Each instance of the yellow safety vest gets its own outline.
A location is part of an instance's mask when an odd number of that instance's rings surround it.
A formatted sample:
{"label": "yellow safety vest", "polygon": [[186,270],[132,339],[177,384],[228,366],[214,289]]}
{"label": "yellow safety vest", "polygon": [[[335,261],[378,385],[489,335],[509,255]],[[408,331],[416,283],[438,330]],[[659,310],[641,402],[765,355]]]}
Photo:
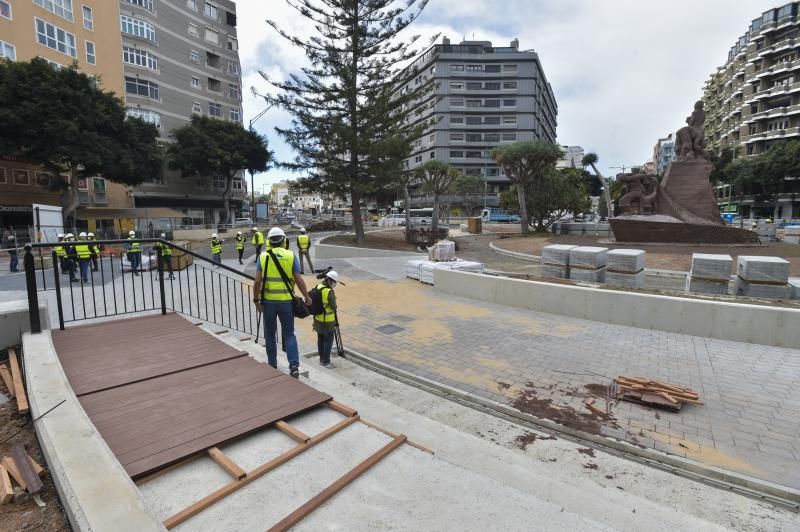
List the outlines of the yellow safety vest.
{"label": "yellow safety vest", "polygon": [[100,253],[99,246],[95,244],[93,244],[93,241],[88,241],[91,243],[89,244],[91,253],[94,256],[98,256]]}
{"label": "yellow safety vest", "polygon": [[83,242],[82,243],[75,245],[75,250],[79,259],[87,259],[91,257],[91,252],[87,243]]}
{"label": "yellow safety vest", "polygon": [[253,236],[252,239],[252,244],[255,245],[263,245],[264,243],[264,237],[262,232],[258,231],[256,231]]}
{"label": "yellow safety vest", "polygon": [[[271,301],[291,301],[293,298],[293,293],[288,290],[279,271],[275,263],[267,252],[262,252],[260,258],[262,277],[261,299]],[[292,271],[294,262],[294,255],[292,251],[279,248],[274,248],[272,251],[286,275],[289,281],[290,287],[294,289],[294,283]]]}
{"label": "yellow safety vest", "polygon": [[310,245],[310,237],[307,235],[302,234],[297,237],[298,248],[304,251],[309,249]]}
{"label": "yellow safety vest", "polygon": [[128,242],[129,240],[130,246],[129,253],[136,253],[141,251],[139,242],[134,240],[133,238],[129,237]]}
{"label": "yellow safety vest", "polygon": [[156,245],[161,251],[161,255],[162,257],[171,256],[172,254],[172,248],[166,244],[157,241]]}
{"label": "yellow safety vest", "polygon": [[245,237],[242,235],[237,235],[236,240],[236,250],[240,250],[244,249],[245,243]]}
{"label": "yellow safety vest", "polygon": [[212,254],[221,254],[222,250],[222,248],[221,244],[219,240],[212,240],[210,246],[211,244],[211,248]]}
{"label": "yellow safety vest", "polygon": [[329,297],[331,288],[322,283],[320,283],[316,288],[322,294],[323,312],[324,313],[314,316],[315,321],[326,323],[331,323],[335,321],[335,313],[330,309],[329,302]]}
{"label": "yellow safety vest", "polygon": [[67,257],[67,254],[65,246],[58,246],[55,248],[58,257],[65,258]]}

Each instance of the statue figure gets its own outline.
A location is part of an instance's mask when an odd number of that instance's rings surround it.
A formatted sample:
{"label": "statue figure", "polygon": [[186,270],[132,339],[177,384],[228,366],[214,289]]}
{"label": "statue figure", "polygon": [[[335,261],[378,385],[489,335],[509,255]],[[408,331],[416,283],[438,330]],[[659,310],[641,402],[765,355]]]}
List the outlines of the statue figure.
{"label": "statue figure", "polygon": [[[616,179],[626,186],[626,193],[619,199],[619,204],[623,211],[623,214],[635,214],[639,215],[644,214],[653,214],[656,210],[655,202],[658,194],[658,188],[659,184],[657,176],[636,171],[636,173],[626,174],[617,174]],[[634,210],[634,203],[636,206]]]}
{"label": "statue figure", "polygon": [[676,132],[675,148],[676,154],[679,159],[687,159],[706,158],[705,148],[707,144],[704,135],[704,125],[706,114],[703,108],[703,101],[696,102],[691,116],[686,119],[687,126],[685,126]]}

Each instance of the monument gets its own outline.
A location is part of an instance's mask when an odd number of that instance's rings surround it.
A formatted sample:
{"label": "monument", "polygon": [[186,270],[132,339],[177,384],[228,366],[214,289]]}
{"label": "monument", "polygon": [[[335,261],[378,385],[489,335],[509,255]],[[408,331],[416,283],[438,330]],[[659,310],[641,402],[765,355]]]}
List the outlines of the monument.
{"label": "monument", "polygon": [[725,225],[719,213],[717,202],[709,177],[713,167],[706,157],[706,143],[704,132],[705,113],[702,102],[697,102],[691,115],[686,120],[687,125],[677,131],[675,147],[677,158],[668,165],[663,178],[659,182],[658,176],[636,172],[632,174],[618,174],[617,179],[626,185],[626,193],[619,202],[624,214],[609,220],[617,242],[657,243],[740,244],[758,244],[759,240],[755,232]]}

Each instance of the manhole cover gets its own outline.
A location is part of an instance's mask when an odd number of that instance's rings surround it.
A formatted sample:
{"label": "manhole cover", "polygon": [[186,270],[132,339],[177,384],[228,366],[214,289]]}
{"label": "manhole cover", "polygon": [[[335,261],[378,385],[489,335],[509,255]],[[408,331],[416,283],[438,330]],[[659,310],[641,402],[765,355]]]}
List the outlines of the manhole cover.
{"label": "manhole cover", "polygon": [[390,317],[395,321],[403,323],[407,323],[413,321],[414,319],[413,317],[402,315],[395,315]]}
{"label": "manhole cover", "polygon": [[403,328],[393,324],[388,324],[376,328],[376,330],[380,332],[388,335],[396,333],[405,330]]}

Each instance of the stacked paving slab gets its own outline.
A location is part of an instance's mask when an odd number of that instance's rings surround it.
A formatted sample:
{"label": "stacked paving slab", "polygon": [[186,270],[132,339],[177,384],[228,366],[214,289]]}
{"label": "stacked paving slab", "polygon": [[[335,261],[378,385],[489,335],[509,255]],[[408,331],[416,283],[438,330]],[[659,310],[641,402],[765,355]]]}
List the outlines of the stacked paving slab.
{"label": "stacked paving slab", "polygon": [[800,279],[789,279],[789,283],[791,290],[790,296],[792,300],[800,300]]}
{"label": "stacked paving slab", "polygon": [[569,278],[573,280],[600,283],[605,282],[605,268],[607,261],[607,257],[608,249],[601,247],[580,246],[569,249]]}
{"label": "stacked paving slab", "polygon": [[790,268],[790,263],[784,259],[777,257],[745,256],[739,256],[737,263],[736,294],[750,297],[780,299],[788,299],[791,295],[791,287],[788,283]]}
{"label": "stacked paving slab", "polygon": [[686,282],[686,290],[690,292],[697,293],[717,295],[728,295],[731,275],[732,257],[728,255],[706,254],[693,253],[692,258],[692,267]]}
{"label": "stacked paving slab", "polygon": [[645,251],[632,249],[618,249],[608,251],[605,275],[605,283],[618,286],[640,288],[644,286],[645,278]]}
{"label": "stacked paving slab", "polygon": [[579,246],[567,245],[560,245],[556,244],[547,246],[542,249],[541,260],[541,272],[543,276],[556,277],[564,279],[569,279],[570,251]]}
{"label": "stacked paving slab", "polygon": [[787,243],[800,244],[800,225],[795,226],[789,226],[785,227],[784,231],[784,235],[783,241]]}

